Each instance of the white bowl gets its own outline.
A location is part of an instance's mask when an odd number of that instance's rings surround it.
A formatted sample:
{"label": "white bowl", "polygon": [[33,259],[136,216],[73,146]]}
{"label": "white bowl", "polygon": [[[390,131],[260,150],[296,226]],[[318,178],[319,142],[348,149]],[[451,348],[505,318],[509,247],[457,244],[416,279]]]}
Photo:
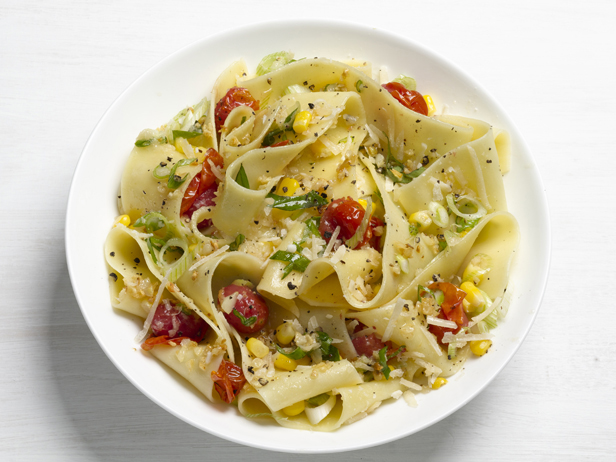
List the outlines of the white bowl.
{"label": "white bowl", "polygon": [[[550,252],[550,231],[546,198],[534,160],[516,127],[498,103],[471,77],[437,54],[405,38],[364,26],[332,21],[287,21],[253,25],[203,39],[173,54],[145,73],[117,98],[97,125],[85,146],[74,175],[68,203],[66,227],[66,250],[69,271],[76,297],[89,327],[102,348],[114,364],[135,386],[156,403],[184,421],[211,434],[239,443],[264,449],[301,453],[327,453],[371,447],[410,435],[441,420],[468,402],[488,385],[512,357],[529,331],[537,313],[547,280]],[[217,76],[231,62],[243,56],[253,70],[264,55],[283,48],[294,51],[296,57],[316,56],[342,59],[352,57],[369,60],[374,66],[387,65],[390,76],[406,73],[415,77],[422,92],[433,96],[439,105],[447,103],[451,113],[479,118],[510,131],[513,142],[513,167],[504,179],[510,210],[519,221],[522,238],[513,273],[514,297],[507,319],[496,330],[496,341],[489,355],[477,361],[468,361],[466,368],[438,392],[419,396],[419,408],[411,408],[402,400],[384,405],[365,419],[332,433],[305,432],[287,429],[266,421],[244,419],[233,406],[213,405],[177,376],[151,358],[141,353],[133,339],[139,328],[135,320],[118,314],[110,307],[107,271],[103,253],[103,243],[117,213],[116,198],[122,171],[137,134],[144,128],[159,126],[181,109],[208,95]]]}

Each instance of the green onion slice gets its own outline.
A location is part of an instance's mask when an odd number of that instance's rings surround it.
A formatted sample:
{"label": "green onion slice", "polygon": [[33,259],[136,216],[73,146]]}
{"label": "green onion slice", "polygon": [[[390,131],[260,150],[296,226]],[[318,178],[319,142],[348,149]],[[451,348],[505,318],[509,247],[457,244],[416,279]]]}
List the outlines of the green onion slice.
{"label": "green onion slice", "polygon": [[[487,211],[485,207],[477,200],[468,196],[459,196],[454,200],[453,194],[448,194],[446,197],[447,203],[451,211],[456,215],[466,220],[475,220],[480,218],[486,215]],[[477,211],[474,213],[464,213],[460,211],[456,202],[464,201],[466,206],[470,205],[474,207]]]}
{"label": "green onion slice", "polygon": [[195,131],[191,131],[173,130],[172,132],[174,140],[175,139],[180,138],[184,138],[188,139],[203,135],[203,132]]}
{"label": "green onion slice", "polygon": [[431,202],[429,205],[429,210],[431,214],[433,222],[438,226],[442,228],[449,226],[449,216],[446,208],[437,202]]}
{"label": "green onion slice", "polygon": [[289,263],[286,265],[283,272],[283,277],[280,279],[285,279],[293,269],[300,272],[304,272],[309,264],[310,264],[310,260],[302,255],[295,253],[284,251],[278,251],[269,258],[272,260],[280,261]]}
{"label": "green onion slice", "polygon": [[338,349],[332,345],[332,339],[326,332],[320,331],[316,333],[321,345],[322,360],[335,361],[340,361],[341,359],[340,354]]}
{"label": "green onion slice", "polygon": [[291,352],[287,352],[277,344],[274,344],[278,352],[283,355],[291,359],[295,360],[300,359],[304,357],[309,353],[298,347],[294,350]]}
{"label": "green onion slice", "polygon": [[407,90],[416,91],[416,82],[414,78],[407,76],[401,73],[398,77],[393,80],[393,82],[396,82],[402,84]]}
{"label": "green onion slice", "polygon": [[197,157],[190,159],[181,159],[174,165],[169,174],[168,185],[167,183],[168,188],[174,190],[181,186],[187,178],[188,174],[183,177],[176,175],[176,171],[178,167],[186,166],[198,161]]}
{"label": "green onion slice", "polygon": [[256,72],[257,76],[261,76],[276,70],[282,67],[290,62],[293,58],[293,53],[283,51],[279,52],[272,53],[264,57],[257,66]]}
{"label": "green onion slice", "polygon": [[242,234],[238,234],[238,235],[235,239],[230,245],[229,243],[229,247],[228,251],[237,251],[239,247],[245,240],[245,236]]}
{"label": "green onion slice", "polygon": [[153,175],[155,179],[162,180],[166,179],[169,177],[171,170],[166,162],[161,162],[154,168],[153,173]]}
{"label": "green onion slice", "polygon": [[363,83],[363,81],[362,80],[358,80],[355,85],[355,87],[358,93],[361,93],[361,87]]}

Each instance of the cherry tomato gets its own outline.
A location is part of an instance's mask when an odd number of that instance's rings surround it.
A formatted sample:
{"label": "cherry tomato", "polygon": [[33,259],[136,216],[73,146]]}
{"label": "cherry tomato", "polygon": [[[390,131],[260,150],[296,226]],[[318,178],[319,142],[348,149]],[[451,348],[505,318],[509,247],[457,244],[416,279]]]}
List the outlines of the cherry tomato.
{"label": "cherry tomato", "polygon": [[[336,228],[340,225],[340,230],[339,237],[344,241],[349,240],[355,233],[360,225],[365,213],[363,207],[356,201],[349,197],[334,200],[326,208],[321,218],[319,229],[321,235],[328,243],[331,238]],[[375,228],[383,225],[382,221],[375,217],[372,217],[363,239],[353,249],[361,248],[363,245],[368,244],[378,250],[380,245],[380,236],[376,236],[374,232]]]}
{"label": "cherry tomato", "polygon": [[227,360],[223,359],[219,367],[218,371],[212,371],[211,376],[216,390],[222,400],[229,404],[234,401],[246,382],[242,369],[234,363]]}
{"label": "cherry tomato", "polygon": [[441,305],[441,309],[438,317],[442,319],[456,322],[458,327],[456,329],[430,325],[428,330],[435,335],[439,343],[444,346],[442,339],[445,333],[448,332],[455,334],[468,325],[468,319],[464,311],[462,303],[466,295],[466,293],[451,283],[443,282],[431,283],[429,290],[441,290],[444,295],[444,300]]}
{"label": "cherry tomato", "polygon": [[408,90],[401,83],[395,82],[391,82],[381,85],[397,100],[405,107],[426,116],[428,115],[428,107],[421,93],[413,90]]}
{"label": "cherry tomato", "polygon": [[188,337],[179,337],[171,339],[166,335],[156,337],[154,336],[147,339],[141,346],[143,350],[148,351],[152,349],[158,345],[167,345],[172,346],[172,344],[176,345],[180,343],[185,339],[191,339]]}
{"label": "cherry tomato", "polygon": [[365,355],[370,359],[376,350],[377,352],[386,346],[376,335],[377,334],[371,333],[373,334],[357,337],[351,340],[359,356]]}
{"label": "cherry tomato", "polygon": [[247,89],[239,87],[232,87],[218,102],[215,109],[215,115],[216,131],[220,132],[222,126],[233,109],[240,106],[249,106],[255,111],[259,111],[259,102],[255,100]]}
{"label": "cherry tomato", "polygon": [[[206,152],[201,172],[194,176],[184,194],[181,205],[180,214],[183,215],[187,213],[197,198],[199,197],[214,184],[216,183],[217,178],[213,173],[209,160],[217,167],[221,169],[224,168],[224,161],[221,155],[215,150],[211,148]],[[191,217],[192,213],[188,215]]]}
{"label": "cherry tomato", "polygon": [[202,341],[206,334],[209,326],[198,314],[179,303],[173,300],[163,300],[157,307],[151,324],[152,332],[155,337],[166,336],[170,339],[176,339],[180,337],[187,337],[197,342]]}
{"label": "cherry tomato", "polygon": [[245,333],[254,333],[262,329],[267,321],[269,314],[269,309],[264,299],[254,291],[247,287],[232,284],[220,290],[218,296],[219,304],[222,306],[224,299],[238,293],[233,310],[229,313],[223,312],[226,319],[238,332]]}

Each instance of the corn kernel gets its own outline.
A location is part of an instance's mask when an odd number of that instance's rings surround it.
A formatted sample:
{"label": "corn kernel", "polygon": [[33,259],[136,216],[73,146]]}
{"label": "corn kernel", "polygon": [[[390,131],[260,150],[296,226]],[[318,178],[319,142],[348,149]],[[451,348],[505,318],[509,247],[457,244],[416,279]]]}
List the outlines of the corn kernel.
{"label": "corn kernel", "polygon": [[472,282],[468,281],[461,284],[460,289],[467,293],[465,299],[469,302],[468,312],[473,312],[485,306],[485,300],[482,294]]}
{"label": "corn kernel", "polygon": [[296,192],[300,185],[298,181],[292,178],[284,177],[278,186],[276,192],[277,195],[284,196],[292,196]]}
{"label": "corn kernel", "polygon": [[492,345],[492,340],[475,340],[470,342],[470,348],[473,353],[477,356],[482,356],[486,354],[488,350]]}
{"label": "corn kernel", "polygon": [[294,360],[284,355],[279,353],[276,358],[274,362],[275,367],[279,369],[290,371],[294,371],[297,367],[297,362]]}
{"label": "corn kernel", "polygon": [[264,343],[259,340],[255,338],[249,338],[246,344],[248,351],[253,355],[258,358],[264,358],[269,353],[269,349]]}
{"label": "corn kernel", "polygon": [[432,389],[436,390],[440,388],[444,385],[448,383],[446,379],[441,377],[438,377],[434,382],[432,386]]}
{"label": "corn kernel", "polygon": [[293,124],[293,130],[299,134],[305,132],[308,128],[309,124],[312,119],[312,114],[308,111],[301,111],[296,115],[295,120]]}
{"label": "corn kernel", "polygon": [[298,415],[304,411],[305,407],[305,401],[301,401],[296,403],[292,405],[286,407],[282,409],[284,413],[288,416],[294,416]]}
{"label": "corn kernel", "polygon": [[297,360],[296,361],[298,365],[307,366],[308,366],[312,363],[311,359],[309,355],[305,356],[304,357]]}
{"label": "corn kernel", "polygon": [[424,232],[432,223],[432,220],[429,213],[425,211],[420,211],[412,214],[409,218],[410,224],[415,223],[419,224],[418,231]]}
{"label": "corn kernel", "polygon": [[436,112],[436,108],[434,103],[433,100],[430,95],[424,95],[423,97],[425,101],[428,108],[428,116],[432,116]]}
{"label": "corn kernel", "polygon": [[115,224],[121,224],[127,227],[130,226],[131,222],[129,215],[122,215],[118,217],[117,217],[115,221]]}
{"label": "corn kernel", "polygon": [[[367,208],[367,201],[364,199],[359,199],[358,201],[359,203],[363,208],[365,211]],[[374,201],[372,204],[370,218],[374,215],[375,207]]]}
{"label": "corn kernel", "polygon": [[489,272],[492,264],[492,260],[490,256],[485,254],[480,253],[474,256],[469,263],[465,269],[462,277],[463,281],[472,281],[475,285],[479,285],[483,281],[485,274]]}
{"label": "corn kernel", "polygon": [[288,345],[295,337],[295,331],[290,323],[286,323],[286,322],[277,327],[276,332],[276,337],[279,342],[284,345]]}

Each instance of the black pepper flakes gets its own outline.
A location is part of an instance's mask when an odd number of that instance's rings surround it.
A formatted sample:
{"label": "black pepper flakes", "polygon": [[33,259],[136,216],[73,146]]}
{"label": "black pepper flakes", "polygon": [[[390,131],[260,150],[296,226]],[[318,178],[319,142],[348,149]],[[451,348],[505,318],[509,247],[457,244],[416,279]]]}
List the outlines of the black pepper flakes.
{"label": "black pepper flakes", "polygon": [[135,263],[139,264],[140,263],[140,259],[139,258],[135,258],[134,261]]}
{"label": "black pepper flakes", "polygon": [[111,253],[110,251],[110,256],[113,257],[115,256],[115,252],[113,250]]}
{"label": "black pepper flakes", "polygon": [[293,284],[293,283],[289,281],[287,285],[287,286],[289,289],[290,290],[294,290],[298,287],[297,286]]}
{"label": "black pepper flakes", "polygon": [[108,275],[115,280],[113,281],[116,282],[118,278],[117,274],[113,272]]}

